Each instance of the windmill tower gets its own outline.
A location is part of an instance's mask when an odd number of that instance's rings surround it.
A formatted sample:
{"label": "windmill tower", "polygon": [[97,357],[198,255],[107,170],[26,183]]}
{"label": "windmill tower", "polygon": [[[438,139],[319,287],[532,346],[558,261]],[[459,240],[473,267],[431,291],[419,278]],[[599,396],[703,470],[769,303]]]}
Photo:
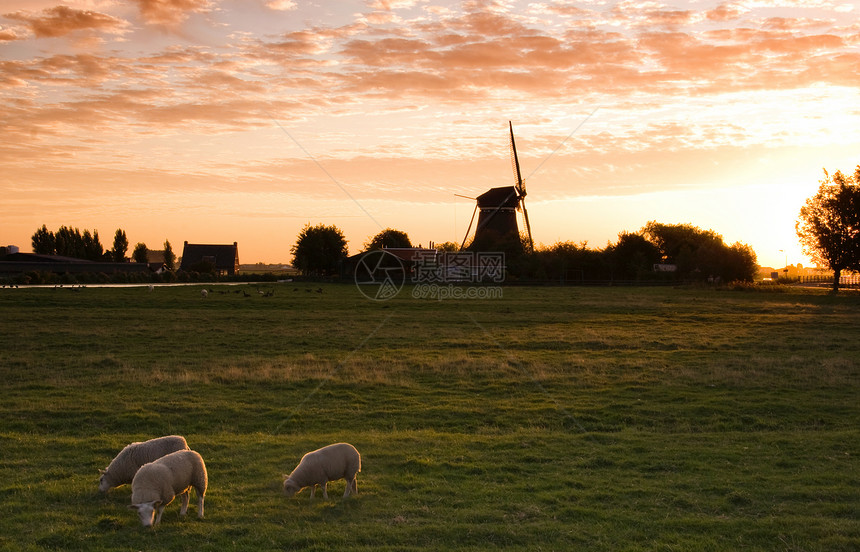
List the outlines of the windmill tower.
{"label": "windmill tower", "polygon": [[461,247],[462,249],[470,233],[475,214],[479,214],[474,239],[472,243],[478,247],[484,247],[488,244],[507,242],[519,243],[519,233],[516,212],[522,210],[527,235],[529,251],[533,250],[533,243],[527,211],[525,205],[526,189],[521,174],[511,122],[509,120],[511,159],[516,185],[492,188],[476,198],[476,206]]}

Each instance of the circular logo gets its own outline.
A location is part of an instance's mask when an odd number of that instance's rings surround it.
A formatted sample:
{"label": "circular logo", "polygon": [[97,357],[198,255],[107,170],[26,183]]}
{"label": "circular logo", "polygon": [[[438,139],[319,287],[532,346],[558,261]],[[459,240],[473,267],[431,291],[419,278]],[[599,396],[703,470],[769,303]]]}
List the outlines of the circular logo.
{"label": "circular logo", "polygon": [[405,266],[399,257],[384,250],[373,250],[362,255],[355,267],[355,282],[360,292],[366,297],[372,300],[383,301],[390,299],[396,296],[404,285],[407,276]]}

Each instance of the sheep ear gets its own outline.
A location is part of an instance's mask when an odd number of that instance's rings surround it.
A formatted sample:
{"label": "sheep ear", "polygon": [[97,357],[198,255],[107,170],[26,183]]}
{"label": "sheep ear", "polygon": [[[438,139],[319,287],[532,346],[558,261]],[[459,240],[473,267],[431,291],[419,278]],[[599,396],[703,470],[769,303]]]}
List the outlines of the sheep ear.
{"label": "sheep ear", "polygon": [[127,506],[129,509],[138,510],[139,506],[135,504],[131,504]]}
{"label": "sheep ear", "polygon": [[104,469],[99,469],[98,471],[100,475],[104,475],[106,472],[106,470]]}

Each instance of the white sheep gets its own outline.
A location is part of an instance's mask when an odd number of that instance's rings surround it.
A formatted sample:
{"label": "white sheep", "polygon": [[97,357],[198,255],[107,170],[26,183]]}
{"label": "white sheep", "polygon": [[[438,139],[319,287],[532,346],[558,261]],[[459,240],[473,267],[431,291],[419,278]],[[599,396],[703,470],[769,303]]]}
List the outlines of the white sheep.
{"label": "white sheep", "polygon": [[346,480],[345,498],[351,494],[357,494],[357,472],[361,472],[361,461],[359,452],[351,445],[347,443],[337,443],[320,448],[304,455],[299,463],[285,481],[283,488],[287,496],[291,497],[306,487],[311,487],[310,499],[314,497],[317,484],[321,486],[324,498],[328,500],[327,489],[327,482],[342,479]]}
{"label": "white sheep", "polygon": [[207,289],[202,289],[201,292],[201,297],[203,298],[207,298],[209,293]]}
{"label": "white sheep", "polygon": [[198,518],[204,518],[204,499],[208,484],[208,476],[204,462],[200,454],[192,450],[183,450],[169,454],[143,466],[139,469],[132,482],[132,492],[130,508],[136,510],[144,527],[150,527],[160,522],[164,508],[169,505],[178,494],[181,500],[180,517],[186,514],[190,497],[190,488],[194,488],[198,501]]}
{"label": "white sheep", "polygon": [[99,470],[101,474],[98,490],[106,493],[109,489],[131,483],[134,476],[140,467],[172,452],[189,449],[185,437],[173,435],[156,438],[143,442],[134,442],[123,448],[104,470]]}

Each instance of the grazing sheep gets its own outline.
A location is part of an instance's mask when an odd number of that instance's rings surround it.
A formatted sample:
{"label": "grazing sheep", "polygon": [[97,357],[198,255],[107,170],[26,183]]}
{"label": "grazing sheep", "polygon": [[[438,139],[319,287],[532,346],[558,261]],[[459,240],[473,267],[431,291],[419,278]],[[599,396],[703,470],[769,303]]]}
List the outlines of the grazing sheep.
{"label": "grazing sheep", "polygon": [[203,298],[207,298],[209,293],[207,289],[202,289],[201,292],[201,297]]}
{"label": "grazing sheep", "polygon": [[189,449],[185,437],[173,435],[156,438],[143,442],[135,442],[124,447],[104,470],[100,470],[101,475],[98,488],[102,492],[107,492],[109,489],[131,483],[135,474],[141,466],[168,454],[176,451]]}
{"label": "grazing sheep", "polygon": [[357,479],[356,474],[361,471],[361,461],[359,453],[353,446],[347,443],[336,443],[305,454],[297,466],[284,482],[284,492],[291,497],[304,488],[310,486],[311,490],[310,497],[314,497],[317,484],[322,487],[323,497],[327,500],[327,482],[342,479],[346,480],[345,498],[351,494],[357,494]]}
{"label": "grazing sheep", "polygon": [[203,459],[197,452],[190,450],[183,450],[169,454],[143,466],[139,469],[132,482],[132,495],[130,508],[136,510],[144,527],[150,527],[160,522],[164,508],[169,505],[178,494],[181,500],[180,517],[186,514],[190,497],[190,488],[194,488],[198,501],[198,518],[204,518],[204,499],[208,484],[208,476]]}

